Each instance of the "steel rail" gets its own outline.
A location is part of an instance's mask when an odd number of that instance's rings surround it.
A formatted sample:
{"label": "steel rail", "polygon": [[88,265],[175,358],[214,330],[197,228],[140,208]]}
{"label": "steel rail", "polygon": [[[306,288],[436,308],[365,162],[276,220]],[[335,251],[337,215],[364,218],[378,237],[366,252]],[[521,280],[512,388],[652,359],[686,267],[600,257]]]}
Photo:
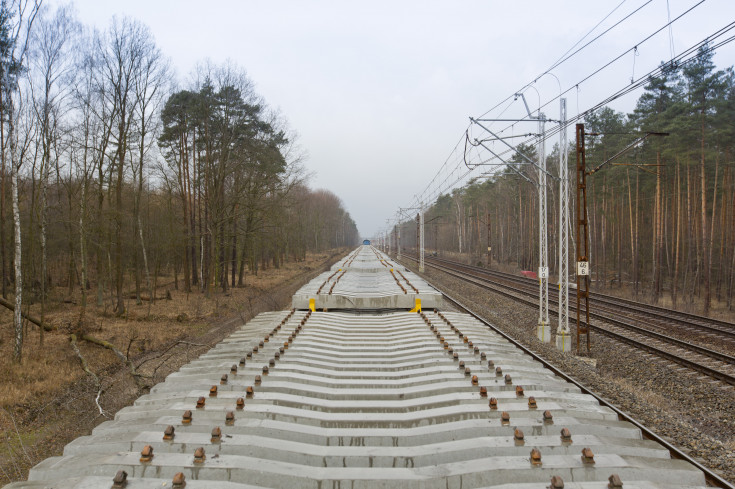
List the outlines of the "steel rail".
{"label": "steel rail", "polygon": [[[590,299],[601,302],[607,302],[619,305],[621,303],[626,307],[641,313],[653,316],[659,315],[669,319],[690,325],[695,321],[694,326],[701,329],[705,329],[714,333],[719,333],[735,337],[735,323],[719,319],[694,314],[681,311],[668,309],[658,306],[646,304],[631,300],[603,294],[598,292],[590,294]],[[515,282],[520,283],[530,282],[533,280],[528,278],[519,277],[509,273],[485,269],[451,260],[445,258],[431,257],[432,260],[438,261],[462,267],[466,269],[470,269],[485,275],[502,277]],[[723,329],[700,323],[708,323],[725,328]]]}
{"label": "steel rail", "polygon": [[[626,322],[604,314],[591,312],[590,316],[603,321],[623,327],[644,335],[650,336],[657,339],[700,354],[725,363],[735,365],[735,357],[730,355],[691,343]],[[531,296],[535,295],[537,291],[527,291],[506,285],[510,289]],[[486,280],[481,277],[470,275],[480,280]],[[570,310],[575,310],[574,306],[570,303]],[[553,299],[550,299],[553,303],[559,303]]]}
{"label": "steel rail", "polygon": [[[720,371],[713,368],[645,343],[636,340],[626,336],[592,324],[587,324],[588,327],[611,338],[650,352],[656,355],[702,373],[726,383],[735,385],[735,376]],[[469,276],[435,264],[427,264],[455,277],[491,291],[499,293],[510,298],[524,303],[535,308],[537,303],[502,290],[483,282],[481,278]],[[620,326],[643,331],[639,334],[650,334],[650,331],[619,321],[599,315],[593,315],[598,319],[609,321]],[[505,285],[504,287],[528,296],[527,292]],[[673,338],[671,339],[682,343],[688,347],[696,346]],[[664,335],[659,335],[665,338],[671,338]],[[731,359],[735,361],[733,357],[725,356]],[[719,352],[712,352],[722,356]],[[708,352],[712,350],[703,349]]]}

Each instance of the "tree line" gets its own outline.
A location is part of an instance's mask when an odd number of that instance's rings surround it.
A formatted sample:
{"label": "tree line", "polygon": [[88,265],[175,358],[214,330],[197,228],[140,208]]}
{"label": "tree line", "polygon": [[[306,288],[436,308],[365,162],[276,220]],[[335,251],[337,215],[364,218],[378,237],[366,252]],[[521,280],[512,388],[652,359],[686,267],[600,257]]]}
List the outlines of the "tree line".
{"label": "tree line", "polygon": [[[666,132],[669,136],[651,138],[587,179],[591,277],[597,289],[630,286],[636,299],[646,297],[657,304],[666,294],[674,307],[694,308],[695,301],[707,315],[713,299],[724,301],[731,311],[735,292],[735,76],[732,67],[718,70],[713,61],[714,50],[704,46],[689,63],[665,66],[662,75],[650,78],[632,113],[625,114],[606,107],[585,116],[586,150],[588,170],[602,163],[646,132]],[[538,263],[538,206],[537,189],[508,168],[486,180],[474,182],[439,197],[425,213],[426,248],[467,253],[487,263],[487,249],[490,245],[492,261],[534,271]],[[558,183],[548,179],[549,261],[552,273],[556,273],[558,248]],[[576,188],[576,142],[571,141],[568,150],[571,202]],[[415,246],[415,223],[405,223],[402,232],[403,246]],[[547,167],[558,176],[559,145],[547,157]],[[517,167],[529,180],[538,181],[536,170],[526,164]],[[535,161],[536,147],[522,144],[518,149]],[[571,260],[576,256],[573,226],[569,245]],[[524,162],[516,155],[512,161],[519,164]],[[572,204],[572,223],[576,222]]]}
{"label": "tree line", "polygon": [[14,309],[14,359],[20,362],[23,346],[22,314],[30,304],[40,303],[41,323],[50,301],[79,293],[82,307],[76,327],[82,328],[88,304],[123,315],[130,290],[139,304],[143,295],[153,298],[161,276],[172,277],[174,288],[206,295],[244,285],[244,275],[265,267],[279,267],[285,259],[302,260],[307,252],[357,244],[359,237],[356,225],[338,197],[329,191],[309,189],[303,154],[288,123],[258,95],[244,70],[231,63],[201,62],[183,85],[179,85],[169,62],[145,24],[131,18],[114,18],[102,32],[82,26],[70,5],[52,9],[35,0],[2,0],[0,7],[0,253],[3,304]]}

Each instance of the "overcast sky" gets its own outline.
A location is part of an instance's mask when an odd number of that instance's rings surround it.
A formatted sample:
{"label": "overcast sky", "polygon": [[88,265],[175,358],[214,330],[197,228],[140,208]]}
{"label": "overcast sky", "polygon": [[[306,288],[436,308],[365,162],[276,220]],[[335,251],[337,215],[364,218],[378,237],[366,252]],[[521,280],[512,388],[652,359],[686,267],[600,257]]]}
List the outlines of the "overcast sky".
{"label": "overcast sky", "polygon": [[[416,196],[454,178],[442,176],[430,183],[448,159],[446,168],[454,168],[463,151],[452,152],[468,124],[468,117],[480,115],[536,78],[603,20],[585,43],[643,5],[637,13],[552,72],[559,79],[544,75],[525,95],[532,109],[570,87],[607,62],[630,49],[668,21],[667,0],[404,1],[294,1],[76,0],[74,4],[82,23],[105,29],[113,15],[135,17],[150,27],[163,53],[170,57],[182,84],[196,63],[208,57],[217,64],[229,59],[245,69],[268,104],[280,110],[300,137],[300,144],[309,156],[304,166],[313,174],[309,185],[330,190],[341,198],[364,236],[373,236],[399,208],[409,206]],[[627,54],[609,68],[568,93],[568,115],[576,115],[671,57],[671,43],[676,54],[735,20],[735,0],[706,0],[667,30]],[[734,42],[720,49],[714,60],[722,68],[735,64]],[[696,4],[700,0],[668,0],[671,20]],[[490,113],[512,118],[525,115],[521,100]],[[616,102],[613,108],[630,112],[638,93]],[[547,110],[547,117],[558,118],[557,102]],[[518,127],[517,132],[535,132],[535,127]]]}

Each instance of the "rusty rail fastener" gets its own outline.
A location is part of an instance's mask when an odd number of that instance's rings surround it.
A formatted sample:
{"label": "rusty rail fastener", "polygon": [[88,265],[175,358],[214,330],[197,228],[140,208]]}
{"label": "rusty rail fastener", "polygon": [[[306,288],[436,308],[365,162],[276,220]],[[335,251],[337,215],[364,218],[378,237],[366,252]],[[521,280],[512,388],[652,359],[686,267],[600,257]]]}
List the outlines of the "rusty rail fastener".
{"label": "rusty rail fastener", "polygon": [[537,405],[536,400],[534,396],[529,396],[528,401],[528,405],[529,409],[536,409],[537,407]]}
{"label": "rusty rail fastener", "polygon": [[519,397],[523,397],[524,395],[524,390],[522,386],[518,385],[515,390],[516,390],[516,396]]}
{"label": "rusty rail fastener", "polygon": [[209,392],[209,396],[212,397],[216,397],[217,395],[217,390],[218,390],[216,385],[214,385],[210,388]]}
{"label": "rusty rail fastener", "polygon": [[127,473],[123,470],[118,470],[118,471],[113,479],[113,483],[112,488],[122,488],[126,487],[127,483]]}
{"label": "rusty rail fastener", "polygon": [[496,374],[498,377],[502,376],[502,369],[499,365],[495,370]]}
{"label": "rusty rail fastener", "polygon": [[242,410],[243,409],[245,404],[244,399],[245,398],[239,397],[236,401],[236,407],[238,410]]}
{"label": "rusty rail fastener", "polygon": [[233,411],[228,411],[226,412],[225,421],[226,425],[233,425],[235,420],[235,416]]}
{"label": "rusty rail fastener", "polygon": [[564,488],[564,484],[563,480],[560,476],[556,476],[556,475],[551,477],[551,483],[549,487],[549,489],[562,489]]}
{"label": "rusty rail fastener", "polygon": [[269,360],[269,366],[271,367],[275,366],[275,358],[273,358]]}
{"label": "rusty rail fastener", "polygon": [[480,350],[479,351],[479,347],[475,346],[473,352],[474,350],[474,354],[479,354]]}
{"label": "rusty rail fastener", "polygon": [[253,397],[254,391],[253,387],[252,386],[248,386],[246,389],[246,397],[250,398]]}
{"label": "rusty rail fastener", "polygon": [[220,385],[224,385],[227,384],[228,380],[228,374],[223,374],[220,380]]}
{"label": "rusty rail fastener", "polygon": [[514,431],[514,440],[517,442],[522,442],[524,439],[524,435],[523,431],[517,428]]}
{"label": "rusty rail fastener", "polygon": [[545,410],[543,413],[543,419],[544,423],[553,423],[553,417],[552,413],[548,410]]}
{"label": "rusty rail fastener", "polygon": [[201,409],[204,408],[206,401],[206,399],[202,396],[200,396],[197,401],[196,403],[196,407],[197,409]]}
{"label": "rusty rail fastener", "polygon": [[221,437],[222,435],[220,427],[217,426],[212,429],[211,434],[211,440],[209,440],[213,443],[218,443],[221,441]]}
{"label": "rusty rail fastener", "polygon": [[168,425],[164,431],[163,438],[163,440],[173,440],[175,436],[175,429],[173,425]]}
{"label": "rusty rail fastener", "polygon": [[483,397],[487,397],[487,389],[485,386],[481,386],[480,389],[480,396]]}
{"label": "rusty rail fastener", "polygon": [[472,385],[478,385],[479,380],[477,376],[478,375],[473,375],[471,381]]}
{"label": "rusty rail fastener", "polygon": [[581,458],[583,463],[588,464],[593,464],[595,463],[593,451],[589,448],[584,448],[581,453],[583,453],[582,454]]}
{"label": "rusty rail fastener", "polygon": [[274,353],[274,357],[276,360],[280,359],[280,353],[281,352],[277,351]]}
{"label": "rusty rail fastener", "polygon": [[190,424],[192,420],[192,412],[191,410],[187,410],[183,413],[182,420],[182,424]]}
{"label": "rusty rail fastener", "polygon": [[[458,353],[456,352],[455,351],[452,355],[454,361],[457,361],[458,359]],[[461,362],[462,364],[464,363],[462,362]]]}
{"label": "rusty rail fastener", "polygon": [[489,401],[489,406],[492,410],[496,410],[497,408],[497,400],[495,397],[491,397]]}
{"label": "rusty rail fastener", "polygon": [[485,352],[481,352],[480,357],[481,355],[481,360],[485,360],[486,358],[486,354]]}
{"label": "rusty rail fastener", "polygon": [[145,445],[141,452],[140,461],[141,462],[146,463],[151,462],[151,461],[153,457],[153,449],[151,445]]}
{"label": "rusty rail fastener", "polygon": [[510,416],[508,412],[504,411],[501,414],[501,424],[509,424],[510,420]]}
{"label": "rusty rail fastener", "polygon": [[622,480],[620,478],[617,474],[613,474],[608,478],[609,482],[608,485],[608,489],[621,489],[623,486]]}
{"label": "rusty rail fastener", "polygon": [[469,348],[473,348],[473,343],[472,341],[468,341],[468,346]]}
{"label": "rusty rail fastener", "polygon": [[508,385],[512,384],[512,379],[510,375],[511,374],[506,374],[505,377],[505,384],[509,384]]}
{"label": "rusty rail fastener", "polygon": [[[464,369],[465,367],[465,362],[463,361],[459,361],[458,368],[460,369]],[[458,358],[456,353],[455,352],[454,357],[455,359]]]}
{"label": "rusty rail fastener", "polygon": [[185,477],[183,473],[181,472],[177,472],[174,476],[172,480],[172,488],[177,489],[183,489],[186,485]]}
{"label": "rusty rail fastener", "polygon": [[262,367],[262,374],[264,375],[268,375],[269,371],[269,367],[270,366],[266,365]]}
{"label": "rusty rail fastener", "polygon": [[194,455],[194,463],[199,464],[204,463],[204,462],[206,458],[205,451],[203,447],[200,447],[195,450]]}
{"label": "rusty rail fastener", "polygon": [[571,443],[572,441],[572,436],[570,430],[565,427],[561,429],[560,436],[563,443]]}
{"label": "rusty rail fastener", "polygon": [[261,385],[261,383],[262,379],[260,375],[256,375],[254,379],[254,383],[256,386]]}
{"label": "rusty rail fastener", "polygon": [[[469,376],[471,374],[471,370],[470,367],[465,367],[465,368],[464,372],[465,376]],[[473,385],[477,385],[475,382]],[[472,377],[477,377],[475,376],[474,376]]]}
{"label": "rusty rail fastener", "polygon": [[244,366],[246,363],[246,358],[244,357],[242,357],[239,362],[240,366]]}
{"label": "rusty rail fastener", "polygon": [[488,360],[487,365],[488,363],[488,368],[492,370],[495,367],[494,362],[493,360]]}
{"label": "rusty rail fastener", "polygon": [[530,460],[532,465],[540,465],[542,464],[541,457],[541,453],[537,448],[533,448],[530,453]]}
{"label": "rusty rail fastener", "polygon": [[236,374],[238,370],[238,366],[235,364],[234,363],[231,367],[230,371],[232,374]]}

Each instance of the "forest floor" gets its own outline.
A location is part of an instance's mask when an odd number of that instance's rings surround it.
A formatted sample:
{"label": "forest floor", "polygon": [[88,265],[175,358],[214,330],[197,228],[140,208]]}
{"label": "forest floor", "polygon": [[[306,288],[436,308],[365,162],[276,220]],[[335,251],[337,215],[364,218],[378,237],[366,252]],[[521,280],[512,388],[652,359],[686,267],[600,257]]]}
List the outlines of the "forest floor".
{"label": "forest floor", "polygon": [[[299,287],[329,267],[350,250],[345,249],[307,255],[306,261],[288,263],[246,277],[246,287],[232,289],[225,294],[213,292],[209,298],[198,292],[188,293],[174,290],[172,276],[168,287],[159,287],[155,304],[145,301],[140,306],[131,298],[125,316],[115,317],[108,308],[87,307],[85,331],[91,339],[103,340],[114,346],[131,361],[128,365],[110,349],[80,338],[76,342],[80,354],[88,364],[88,368],[98,379],[85,372],[70,340],[73,325],[78,322],[80,297],[68,297],[63,290],[51,291],[51,297],[64,295],[65,299],[49,305],[44,319],[55,330],[45,333],[41,346],[39,328],[29,322],[21,365],[11,363],[13,348],[12,311],[0,307],[0,485],[25,479],[30,468],[47,457],[61,454],[64,446],[77,437],[89,434],[95,426],[113,417],[118,410],[128,405],[169,374],[208,350],[241,325],[261,312],[290,308],[291,297]],[[32,315],[40,316],[37,304],[30,311]],[[172,299],[165,299],[167,290]]]}

